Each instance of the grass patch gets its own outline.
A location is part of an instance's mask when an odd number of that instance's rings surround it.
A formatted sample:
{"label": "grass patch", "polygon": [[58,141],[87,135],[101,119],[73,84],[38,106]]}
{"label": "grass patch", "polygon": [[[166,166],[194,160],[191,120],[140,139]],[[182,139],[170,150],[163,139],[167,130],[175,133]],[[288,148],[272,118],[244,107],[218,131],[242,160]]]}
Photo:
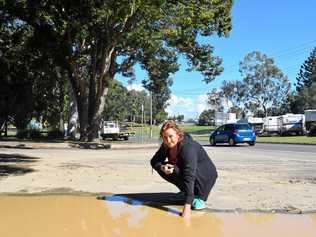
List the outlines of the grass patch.
{"label": "grass patch", "polygon": [[[316,145],[316,137],[298,136],[287,136],[277,137],[279,136],[263,137],[257,136],[257,137],[256,141],[259,143],[267,143],[294,144],[311,144]],[[202,136],[198,136],[192,135],[195,140],[202,141],[209,141],[209,136],[206,135]]]}
{"label": "grass patch", "polygon": [[[193,136],[199,136],[204,135],[209,136],[209,135],[214,128],[214,127],[209,126],[205,126],[187,125],[180,125],[179,128],[183,131],[192,135]],[[137,136],[142,135],[148,137],[150,133],[150,126],[146,125],[142,126],[144,127],[133,127],[131,130],[135,132]],[[153,125],[152,128],[153,139],[154,138],[159,138],[160,128],[160,126]]]}
{"label": "grass patch", "polygon": [[180,125],[179,127],[185,132],[191,134],[192,136],[197,135],[209,135],[215,128],[216,127],[209,126],[205,126],[189,125]]}
{"label": "grass patch", "polygon": [[316,137],[298,136],[284,136],[280,137],[276,136],[268,137],[259,137],[261,136],[257,137],[257,142],[270,143],[284,143],[303,144],[315,144],[316,146]]}

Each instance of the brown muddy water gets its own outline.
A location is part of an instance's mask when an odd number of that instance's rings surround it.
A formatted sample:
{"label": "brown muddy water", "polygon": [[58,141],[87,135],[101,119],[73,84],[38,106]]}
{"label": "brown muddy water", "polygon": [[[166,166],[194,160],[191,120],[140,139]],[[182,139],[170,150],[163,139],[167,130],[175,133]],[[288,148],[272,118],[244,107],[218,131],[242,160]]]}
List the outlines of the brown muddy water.
{"label": "brown muddy water", "polygon": [[87,237],[105,237],[117,236],[140,237],[178,236],[183,237],[187,236],[202,237],[210,236],[214,237],[235,236],[252,237],[256,236],[273,237],[295,237],[299,236],[310,237],[316,237],[316,214],[305,214],[297,215],[291,214],[227,213],[193,212],[190,221],[185,221],[178,216],[182,206],[164,207],[146,205],[134,200],[127,200],[123,197],[112,199],[100,200],[95,197],[77,196],[0,196],[0,237]]}

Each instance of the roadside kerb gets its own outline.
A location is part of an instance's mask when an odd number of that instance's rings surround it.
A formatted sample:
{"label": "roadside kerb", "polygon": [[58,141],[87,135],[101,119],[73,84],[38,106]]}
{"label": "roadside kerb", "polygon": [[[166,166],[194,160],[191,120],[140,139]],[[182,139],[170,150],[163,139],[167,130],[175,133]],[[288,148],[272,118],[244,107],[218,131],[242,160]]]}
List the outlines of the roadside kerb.
{"label": "roadside kerb", "polygon": [[0,148],[4,148],[27,149],[75,149],[73,148],[82,149],[134,149],[155,148],[159,146],[159,144],[157,143],[124,143],[126,144],[112,143],[86,142],[60,142],[56,143],[44,142],[25,142],[9,141],[11,142],[4,141],[0,141]]}

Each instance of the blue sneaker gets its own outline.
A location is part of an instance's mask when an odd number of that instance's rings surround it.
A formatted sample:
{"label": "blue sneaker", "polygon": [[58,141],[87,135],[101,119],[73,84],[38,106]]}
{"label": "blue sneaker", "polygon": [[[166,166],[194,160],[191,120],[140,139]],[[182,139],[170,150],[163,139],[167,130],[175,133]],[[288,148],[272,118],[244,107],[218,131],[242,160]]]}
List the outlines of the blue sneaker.
{"label": "blue sneaker", "polygon": [[205,203],[202,199],[198,198],[194,198],[194,199],[192,203],[192,209],[195,210],[201,210],[205,208]]}

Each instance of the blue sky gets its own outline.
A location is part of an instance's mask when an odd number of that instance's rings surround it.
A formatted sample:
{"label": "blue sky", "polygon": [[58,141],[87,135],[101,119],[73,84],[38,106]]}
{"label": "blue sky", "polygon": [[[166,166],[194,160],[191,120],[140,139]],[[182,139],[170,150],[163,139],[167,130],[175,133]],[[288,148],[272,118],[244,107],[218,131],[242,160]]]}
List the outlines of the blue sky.
{"label": "blue sky", "polygon": [[[185,119],[192,118],[197,118],[202,111],[208,108],[206,102],[206,98],[205,94],[213,88],[220,87],[223,81],[241,79],[238,69],[238,64],[247,53],[257,50],[274,59],[276,64],[288,78],[293,86],[297,74],[301,65],[316,45],[316,1],[312,0],[235,0],[232,11],[232,22],[233,28],[228,38],[220,38],[216,37],[203,39],[203,43],[209,43],[215,48],[214,54],[222,58],[223,62],[224,72],[211,83],[206,84],[202,81],[203,77],[197,72],[186,72],[186,64],[184,60],[180,59],[181,68],[177,73],[172,76],[173,84],[171,88],[172,94],[170,105],[166,111],[171,115],[176,115],[181,114],[185,115]],[[141,70],[137,69],[135,85],[137,87],[146,76]]]}

